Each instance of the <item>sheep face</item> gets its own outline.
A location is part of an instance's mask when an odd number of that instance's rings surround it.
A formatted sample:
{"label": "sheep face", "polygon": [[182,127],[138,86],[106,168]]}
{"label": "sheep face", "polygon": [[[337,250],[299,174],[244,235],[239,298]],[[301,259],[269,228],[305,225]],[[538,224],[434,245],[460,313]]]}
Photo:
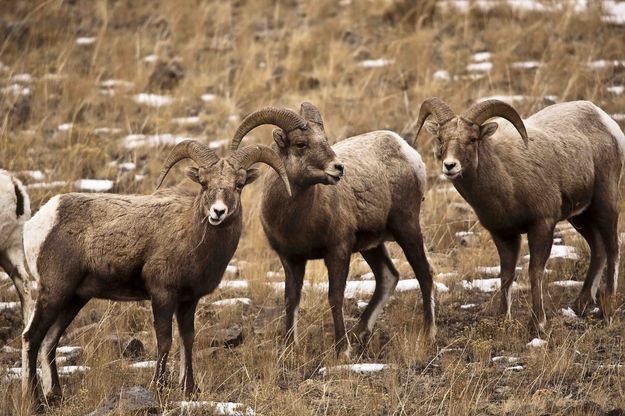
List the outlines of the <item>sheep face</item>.
{"label": "sheep face", "polygon": [[259,175],[259,170],[254,168],[244,169],[238,169],[224,159],[218,163],[209,167],[192,167],[188,169],[187,176],[193,181],[201,185],[200,195],[199,199],[204,217],[211,225],[216,226],[224,222],[229,216],[238,211],[240,203],[240,198],[241,192],[244,186],[251,183],[257,179]]}
{"label": "sheep face", "polygon": [[477,168],[478,160],[478,149],[479,141],[487,138],[494,134],[498,126],[497,123],[487,123],[481,126],[462,117],[455,117],[441,125],[435,122],[429,121],[425,122],[424,127],[429,133],[437,138],[437,156],[442,162],[442,172],[446,178],[452,180],[459,177],[463,171],[471,170]]}

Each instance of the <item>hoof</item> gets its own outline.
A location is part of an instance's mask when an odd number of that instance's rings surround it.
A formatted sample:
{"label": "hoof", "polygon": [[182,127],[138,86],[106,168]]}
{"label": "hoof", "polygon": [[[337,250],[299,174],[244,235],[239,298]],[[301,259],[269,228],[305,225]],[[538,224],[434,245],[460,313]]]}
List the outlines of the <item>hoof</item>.
{"label": "hoof", "polygon": [[201,394],[201,389],[196,385],[195,384],[186,386],[182,387],[185,398],[190,399],[191,399],[195,398]]}
{"label": "hoof", "polygon": [[352,341],[363,346],[367,344],[369,340],[371,335],[371,331],[370,331],[363,325],[359,323],[353,329],[349,331],[349,336]]}
{"label": "hoof", "polygon": [[346,343],[346,345],[345,345],[339,349],[337,349],[337,358],[341,361],[350,361],[351,359],[352,351],[352,347],[348,344],[350,343]]}
{"label": "hoof", "polygon": [[63,398],[62,393],[61,391],[51,391],[45,395],[45,401],[48,407],[53,407],[58,405],[62,403]]}
{"label": "hoof", "polygon": [[594,302],[589,297],[583,296],[579,296],[574,302],[571,307],[576,314],[580,317],[586,316],[591,309],[591,307]]}
{"label": "hoof", "polygon": [[531,318],[528,324],[528,329],[531,334],[536,337],[543,339],[547,334],[547,322],[545,318],[539,321],[534,318]]}
{"label": "hoof", "polygon": [[419,335],[419,338],[423,344],[428,345],[435,343],[437,330],[436,326],[430,326],[432,327],[427,327],[423,329]]}

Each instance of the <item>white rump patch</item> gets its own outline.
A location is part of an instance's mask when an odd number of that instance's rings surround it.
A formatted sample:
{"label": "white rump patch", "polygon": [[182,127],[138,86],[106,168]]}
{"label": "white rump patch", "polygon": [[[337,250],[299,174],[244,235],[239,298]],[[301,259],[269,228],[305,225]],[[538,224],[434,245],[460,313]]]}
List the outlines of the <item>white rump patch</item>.
{"label": "white rump patch", "polygon": [[413,167],[417,174],[420,182],[422,183],[425,189],[426,181],[426,170],[425,165],[419,153],[409,144],[400,136],[397,133],[389,131],[388,134],[396,140],[400,146],[402,152],[408,161]]}
{"label": "white rump patch", "polygon": [[625,162],[625,135],[619,126],[617,122],[613,119],[599,107],[595,105],[595,108],[600,117],[602,122],[606,127],[610,133],[617,141],[617,143],[621,152],[621,159]]}
{"label": "white rump patch", "polygon": [[37,263],[41,248],[55,224],[57,223],[57,212],[61,195],[57,195],[49,200],[31,219],[24,224],[24,247],[26,260],[32,275],[38,281],[40,281],[40,276],[37,267]]}

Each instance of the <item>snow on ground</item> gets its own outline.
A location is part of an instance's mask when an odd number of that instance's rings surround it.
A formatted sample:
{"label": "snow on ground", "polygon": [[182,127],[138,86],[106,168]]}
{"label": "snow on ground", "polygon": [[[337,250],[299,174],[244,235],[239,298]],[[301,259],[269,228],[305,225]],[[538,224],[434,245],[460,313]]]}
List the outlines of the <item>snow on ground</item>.
{"label": "snow on ground", "polygon": [[10,82],[17,83],[28,83],[32,82],[32,78],[33,79],[31,75],[27,73],[20,73],[22,74],[18,74],[11,76],[10,81]]}
{"label": "snow on ground", "polygon": [[515,62],[510,65],[514,68],[521,69],[534,69],[539,68],[541,64],[537,61],[521,61],[519,62]]}
{"label": "snow on ground", "polygon": [[516,372],[521,371],[525,368],[521,365],[518,365],[514,366],[506,367],[504,370],[504,372]]}
{"label": "snow on ground", "polygon": [[41,171],[39,170],[24,170],[16,173],[21,174],[27,176],[28,176],[33,180],[37,181],[41,181],[45,178],[45,174]]}
{"label": "snow on ground", "polygon": [[133,88],[135,84],[133,82],[119,79],[106,79],[108,80],[101,81],[99,85],[101,88],[108,89],[116,89],[118,88],[128,90]]}
{"label": "snow on ground", "polygon": [[[471,290],[476,289],[482,292],[492,292],[498,290],[501,286],[501,280],[498,278],[491,278],[487,279],[475,279],[471,281],[465,280],[462,281],[462,285],[463,289],[467,290]],[[519,285],[514,281],[512,285],[512,290],[515,290],[519,289]]]}
{"label": "snow on ground", "polygon": [[527,97],[523,95],[491,95],[493,96],[489,96],[483,97],[478,99],[477,102],[481,102],[492,99],[502,101],[511,105],[520,102],[524,101],[529,97]]}
{"label": "snow on ground", "polygon": [[210,414],[226,416],[252,416],[256,413],[250,408],[241,403],[227,402],[203,401],[181,401],[179,402],[171,402],[170,404],[174,405],[178,409],[184,412],[187,411],[201,410],[205,409],[210,411]]}
{"label": "snow on ground", "polygon": [[468,309],[472,309],[478,306],[478,304],[470,303],[468,304],[466,304],[460,305],[460,309],[466,310]]}
{"label": "snow on ground", "polygon": [[579,287],[583,286],[583,281],[567,280],[560,280],[562,281],[557,281],[551,282],[551,285],[562,287]]}
{"label": "snow on ground", "polygon": [[533,338],[528,344],[527,342],[527,346],[535,348],[546,346],[547,342],[546,340],[543,340],[539,338]]}
{"label": "snow on ground", "polygon": [[82,347],[78,346],[61,346],[56,349],[57,353],[62,354],[68,354],[80,351],[82,350]]}
{"label": "snow on ground", "polygon": [[58,371],[59,375],[70,375],[76,373],[82,373],[87,371],[91,368],[87,366],[78,366],[73,365],[69,366],[63,366],[58,368]]}
{"label": "snow on ground", "polygon": [[95,43],[96,39],[95,37],[80,37],[76,39],[76,43],[77,45],[86,46],[91,45]]}
{"label": "snow on ground", "polygon": [[[499,275],[501,271],[501,267],[499,266],[480,266],[476,268],[476,272],[485,274],[490,275]],[[516,268],[515,266],[515,271],[522,271],[522,267],[518,266]]]}
{"label": "snow on ground", "polygon": [[394,64],[394,59],[386,59],[382,58],[380,59],[371,59],[363,60],[358,63],[358,66],[362,68],[379,68]]}
{"label": "snow on ground", "polygon": [[225,273],[231,274],[235,274],[235,275],[239,273],[239,269],[236,265],[230,264],[226,267]]}
{"label": "snow on ground", "polygon": [[466,66],[466,70],[470,72],[489,72],[493,68],[493,64],[490,62],[473,62],[475,63],[470,63]]}
{"label": "snow on ground", "polygon": [[156,361],[141,361],[139,362],[133,363],[129,365],[130,368],[139,369],[146,369],[155,368],[156,366]]}
{"label": "snow on ground", "polygon": [[14,301],[11,301],[7,302],[0,302],[0,311],[3,310],[15,309],[19,308],[19,303]]}
{"label": "snow on ground", "polygon": [[94,128],[94,133],[99,135],[102,134],[117,134],[122,132],[122,129],[118,128],[104,127]]}
{"label": "snow on ground", "polygon": [[614,85],[616,86],[611,86],[606,88],[607,91],[611,93],[616,95],[620,95],[624,93],[622,92],[625,92],[625,86],[621,85]]}
{"label": "snow on ground", "polygon": [[147,135],[141,134],[128,134],[123,140],[123,144],[126,149],[131,150],[144,146],[151,147],[156,147],[168,145],[172,146],[181,142],[187,139],[192,139],[189,137],[178,137],[168,133],[162,134]]}
{"label": "snow on ground", "polygon": [[436,70],[432,75],[433,79],[440,81],[447,82],[451,80],[451,76],[449,72],[445,70]]}
{"label": "snow on ground", "polygon": [[9,85],[1,89],[0,90],[3,94],[7,95],[20,96],[25,96],[30,95],[31,91],[28,87],[24,87],[19,84],[15,83],[10,85]]}
{"label": "snow on ground", "polygon": [[193,126],[197,125],[201,123],[201,118],[198,116],[190,116],[188,117],[180,117],[174,118],[173,117],[172,122],[180,126]]}
{"label": "snow on ground", "polygon": [[27,187],[29,189],[51,189],[56,188],[63,187],[67,185],[67,181],[51,181],[53,182],[28,184]]}
{"label": "snow on ground", "polygon": [[110,191],[113,187],[115,183],[111,180],[97,179],[81,179],[75,182],[75,187],[82,191],[95,192],[103,192]]}
{"label": "snow on ground", "polygon": [[368,272],[359,276],[359,279],[362,280],[373,280],[375,277],[373,272]]}
{"label": "snow on ground", "polygon": [[200,98],[201,98],[202,101],[207,102],[205,103],[216,101],[214,100],[218,97],[214,94],[210,93],[204,93],[206,94],[202,94]]}
{"label": "snow on ground", "polygon": [[625,114],[616,113],[618,114],[613,114],[611,117],[616,121],[621,121],[619,122],[625,121]]}
{"label": "snow on ground", "polygon": [[494,363],[502,362],[503,363],[508,363],[510,364],[518,362],[521,359],[517,357],[507,356],[496,356],[491,358],[491,361]]}
{"label": "snow on ground", "polygon": [[173,101],[172,97],[164,95],[153,94],[147,93],[139,93],[141,94],[134,95],[133,99],[136,103],[146,105],[150,107],[158,108],[164,106],[170,105]]}
{"label": "snow on ground", "polygon": [[586,63],[586,67],[589,69],[594,70],[619,66],[625,66],[625,60],[609,60],[602,59],[598,60],[592,61]]}
{"label": "snow on ground", "polygon": [[[562,245],[553,245],[551,249],[550,259],[558,258],[560,259],[579,260],[579,256],[576,251],[576,248],[572,246]],[[529,254],[522,258],[527,261],[531,258]]]}
{"label": "snow on ground", "polygon": [[73,127],[73,123],[65,123],[58,125],[57,128],[60,131],[68,131],[72,130]]}
{"label": "snow on ground", "polygon": [[560,314],[566,317],[571,318],[576,318],[578,317],[576,313],[569,307],[565,308],[561,308],[560,310]]}
{"label": "snow on ground", "polygon": [[10,278],[8,274],[4,271],[0,271],[0,281],[6,281],[10,280]]}
{"label": "snow on ground", "polygon": [[242,298],[232,298],[224,299],[212,302],[211,305],[217,307],[219,307],[241,305],[249,306],[252,302],[250,298],[240,297]]}
{"label": "snow on ground", "polygon": [[369,363],[362,363],[360,364],[352,364],[340,365],[332,367],[323,367],[318,370],[318,374],[325,375],[342,372],[351,372],[359,374],[365,374],[376,373],[386,369],[392,368],[389,364]]}
{"label": "snow on ground", "polygon": [[143,58],[143,61],[147,63],[154,63],[158,61],[158,56],[155,54],[149,54]]}

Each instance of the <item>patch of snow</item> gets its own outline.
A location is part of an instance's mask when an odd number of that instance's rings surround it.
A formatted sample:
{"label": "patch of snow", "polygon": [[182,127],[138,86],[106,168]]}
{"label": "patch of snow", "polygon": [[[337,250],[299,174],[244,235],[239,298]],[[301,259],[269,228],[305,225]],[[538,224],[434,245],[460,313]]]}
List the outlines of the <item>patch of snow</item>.
{"label": "patch of snow", "polygon": [[492,70],[493,66],[494,65],[490,62],[481,62],[477,63],[471,63],[466,66],[466,70],[470,72],[488,72]]}
{"label": "patch of snow", "polygon": [[247,289],[249,285],[248,281],[244,280],[222,280],[220,283],[219,287],[223,289]]}
{"label": "patch of snow", "polygon": [[[492,292],[500,289],[501,284],[501,280],[498,278],[490,278],[488,279],[473,279],[472,281],[464,280],[462,281],[463,289],[467,290],[471,290],[476,289],[482,292]],[[515,290],[519,288],[518,284],[514,281],[511,289]]]}
{"label": "patch of snow", "polygon": [[278,272],[273,271],[269,271],[266,273],[266,277],[269,278],[283,278],[285,277],[284,273],[280,271]]}
{"label": "patch of snow", "polygon": [[79,366],[72,365],[68,366],[63,366],[58,368],[58,373],[61,375],[70,375],[76,373],[82,373],[87,371],[91,368],[87,366]]}
{"label": "patch of snow", "polygon": [[230,306],[241,305],[250,306],[252,302],[250,298],[240,297],[242,298],[234,298],[224,299],[212,302],[211,305],[218,307]]}
{"label": "patch of snow", "polygon": [[155,361],[149,360],[151,361],[142,361],[130,364],[129,367],[137,369],[142,369],[155,368],[157,362]]}
{"label": "patch of snow", "polygon": [[492,99],[502,101],[509,104],[512,104],[524,101],[528,98],[527,97],[523,95],[493,95],[491,96],[483,97],[477,100],[477,102],[481,102]]}
{"label": "patch of snow", "polygon": [[239,269],[236,265],[228,264],[226,268],[225,273],[234,274],[238,274],[239,270]]}
{"label": "patch of snow", "polygon": [[6,281],[10,280],[10,278],[8,274],[4,271],[0,271],[0,281]]}
{"label": "patch of snow", "polygon": [[602,69],[610,67],[623,66],[625,66],[625,60],[611,60],[599,59],[601,60],[590,61],[585,64],[588,69],[595,70]]}
{"label": "patch of snow", "polygon": [[551,282],[551,285],[562,287],[579,287],[583,286],[583,281],[565,280],[560,280],[562,281],[557,281]]}
{"label": "patch of snow", "polygon": [[17,83],[28,83],[32,82],[32,77],[30,74],[26,73],[23,73],[14,75],[10,78],[10,82]]}
{"label": "patch of snow", "polygon": [[537,348],[545,346],[547,343],[547,341],[539,338],[533,338],[528,344],[527,342],[527,346],[535,348]]}
{"label": "patch of snow", "polygon": [[380,59],[371,59],[363,60],[358,63],[358,66],[362,68],[379,68],[394,64],[394,59],[386,59],[382,58]]}
{"label": "patch of snow", "polygon": [[197,125],[201,123],[201,118],[198,116],[191,116],[189,117],[180,117],[174,118],[173,117],[172,122],[180,126],[190,126]]}
{"label": "patch of snow", "polygon": [[118,128],[103,127],[99,127],[94,129],[94,133],[99,135],[102,134],[116,134],[121,133],[122,129]]}
{"label": "patch of snow", "polygon": [[201,95],[201,100],[208,103],[209,102],[214,102],[217,96],[214,94],[210,93],[206,93]]}
{"label": "patch of snow", "polygon": [[625,86],[621,85],[614,85],[616,86],[611,86],[606,88],[607,91],[611,93],[616,95],[620,95],[624,93],[622,92],[625,92]]}
{"label": "patch of snow", "polygon": [[[501,267],[499,266],[481,266],[476,268],[476,272],[491,275],[499,275],[501,271]],[[518,266],[514,268],[516,269],[514,270],[518,272],[523,270],[522,267]]]}
{"label": "patch of snow", "polygon": [[113,188],[114,184],[113,180],[95,179],[81,179],[75,182],[75,186],[79,189],[83,191],[96,192],[104,192],[109,191]]}
{"label": "patch of snow", "polygon": [[[8,368],[6,373],[5,376],[7,380],[17,380],[21,379],[22,373],[22,368],[20,367],[15,367],[11,368]],[[41,368],[36,368],[36,372],[38,376],[41,376],[42,372]]]}
{"label": "patch of snow", "polygon": [[[579,260],[579,256],[576,252],[576,248],[572,246],[562,245],[553,245],[551,249],[550,259],[556,258],[563,259],[575,260]],[[529,253],[528,255],[523,256],[524,260],[528,261],[530,257]]]}
{"label": "patch of snow", "polygon": [[611,116],[615,121],[619,121],[620,122],[625,121],[625,114],[621,114],[620,113],[616,114],[612,114],[612,116]]}
{"label": "patch of snow", "polygon": [[67,79],[67,75],[66,74],[52,73],[48,73],[44,75],[43,75],[41,79],[43,80],[50,81],[58,81],[62,80]]}
{"label": "patch of snow", "polygon": [[170,105],[173,101],[172,97],[164,95],[153,94],[147,93],[139,93],[141,94],[134,95],[133,99],[136,103],[146,105],[152,107],[158,108],[164,106]]}
{"label": "patch of snow", "polygon": [[218,149],[228,144],[229,144],[230,140],[226,139],[220,139],[222,140],[217,140],[211,141],[207,143],[210,149]]}
{"label": "patch of snow", "polygon": [[145,177],[145,175],[141,174],[136,174],[134,178],[136,182],[138,182],[142,181]]}
{"label": "patch of snow", "polygon": [[80,351],[82,351],[82,347],[78,346],[60,346],[62,347],[58,347],[56,351],[60,354],[68,354]]}
{"label": "patch of snow", "polygon": [[602,21],[608,23],[618,25],[625,25],[625,2],[621,1],[617,2],[613,0],[605,0],[602,4],[602,9],[605,14],[602,18]]}
{"label": "patch of snow", "polygon": [[375,277],[373,272],[368,272],[359,276],[359,279],[362,280],[371,280],[375,278]]}
{"label": "patch of snow", "polygon": [[472,309],[478,306],[478,304],[470,303],[468,304],[466,304],[460,305],[460,309],[466,310],[468,309]]}
{"label": "patch of snow", "polygon": [[343,372],[347,371],[359,374],[367,374],[376,373],[386,369],[392,368],[389,364],[367,363],[362,363],[360,364],[352,364],[340,365],[332,367],[323,367],[318,370],[318,374],[325,375],[339,372]]}
{"label": "patch of snow", "polygon": [[563,241],[562,242],[562,238],[554,238],[553,240],[553,244],[556,245],[561,245]]}
{"label": "patch of snow", "polygon": [[10,302],[0,302],[0,311],[5,310],[12,309],[16,309],[20,306],[18,302],[12,301],[8,301]]}
{"label": "patch of snow", "polygon": [[447,82],[451,81],[451,76],[449,72],[445,70],[438,70],[434,72],[432,76],[434,80],[440,81]]}
{"label": "patch of snow", "polygon": [[557,95],[545,95],[544,98],[545,99],[549,101],[556,102],[560,99],[559,98]]}
{"label": "patch of snow", "polygon": [[578,317],[576,313],[569,307],[565,308],[561,308],[560,310],[560,314],[566,317],[571,318],[576,318]]}
{"label": "patch of snow", "polygon": [[42,181],[45,177],[45,175],[42,171],[38,170],[24,170],[26,171],[21,171],[18,173],[29,176],[32,179],[36,181]]}
{"label": "patch of snow", "polygon": [[446,279],[453,278],[458,276],[458,273],[456,272],[442,272],[437,274],[436,273],[436,278],[441,279]]}
{"label": "patch of snow", "polygon": [[128,90],[133,88],[135,84],[133,82],[119,79],[106,79],[108,80],[101,81],[99,85],[100,85],[101,88],[108,89],[114,89],[119,88]]}
{"label": "patch of snow", "polygon": [[155,54],[149,54],[143,58],[143,61],[147,63],[154,63],[158,61],[158,56]]}
{"label": "patch of snow", "polygon": [[7,95],[20,96],[26,96],[31,94],[30,88],[29,88],[21,86],[20,84],[15,83],[3,88],[0,90],[3,94]]}
{"label": "patch of snow", "polygon": [[521,61],[519,62],[515,62],[510,65],[514,68],[521,69],[534,69],[539,68],[541,64],[537,61]]}
{"label": "patch of snow", "polygon": [[60,131],[68,131],[72,130],[73,126],[73,123],[65,123],[61,124],[56,128]]}
{"label": "patch of snow", "polygon": [[91,45],[95,43],[96,39],[95,37],[80,37],[76,39],[76,44],[79,45],[84,46]]}
{"label": "patch of snow", "polygon": [[53,182],[28,184],[27,187],[29,189],[50,189],[62,187],[66,186],[67,182],[65,181],[51,181]]}
{"label": "patch of snow", "polygon": [[139,134],[130,134],[125,137],[123,141],[123,144],[126,149],[131,150],[144,146],[149,147],[172,146],[190,138],[188,137],[175,137],[174,135],[167,133],[162,134],[149,135]]}
{"label": "patch of snow", "polygon": [[521,359],[517,357],[507,356],[494,356],[496,357],[492,357],[491,361],[494,363],[503,362],[512,364],[517,362]]}
{"label": "patch of snow", "polygon": [[518,365],[514,366],[507,367],[503,370],[506,372],[518,372],[523,370],[525,368],[521,365]]}
{"label": "patch of snow", "polygon": [[187,411],[199,410],[204,409],[209,410],[211,415],[212,414],[223,416],[254,416],[255,412],[250,408],[241,403],[227,402],[201,401],[180,401],[171,403],[180,410]]}
{"label": "patch of snow", "polygon": [[487,51],[484,51],[473,54],[471,58],[473,62],[485,62],[490,60],[492,56],[492,53]]}
{"label": "patch of snow", "polygon": [[124,172],[132,171],[136,169],[136,164],[133,162],[122,162],[117,165],[120,170]]}
{"label": "patch of snow", "polygon": [[459,231],[455,233],[456,238],[457,237],[463,237],[468,236],[476,234],[475,233],[471,231]]}
{"label": "patch of snow", "polygon": [[358,309],[362,311],[363,310],[368,306],[368,302],[362,300],[358,300],[357,303],[357,305]]}

